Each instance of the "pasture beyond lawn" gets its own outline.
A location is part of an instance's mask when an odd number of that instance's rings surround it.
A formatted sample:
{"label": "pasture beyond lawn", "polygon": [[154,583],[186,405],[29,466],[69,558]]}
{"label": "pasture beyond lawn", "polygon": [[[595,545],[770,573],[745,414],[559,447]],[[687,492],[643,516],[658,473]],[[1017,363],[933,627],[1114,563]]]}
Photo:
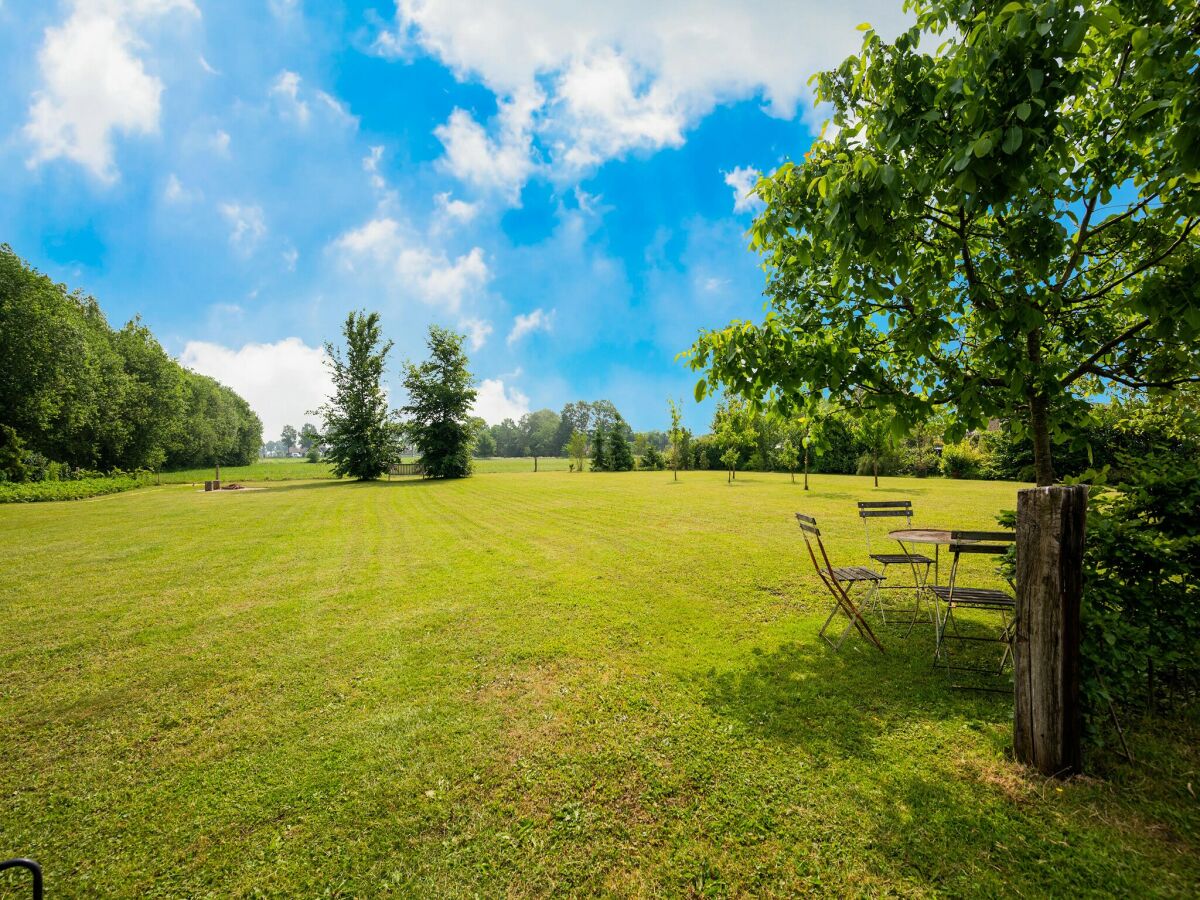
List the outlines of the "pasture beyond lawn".
{"label": "pasture beyond lawn", "polygon": [[[808,495],[785,476],[704,472],[605,474],[482,474],[465,482],[262,482],[262,490],[207,495],[187,485],[166,485],[88,501],[0,508],[0,856],[26,854],[43,862],[53,896],[338,896],[593,893],[620,895],[712,894],[1189,895],[1200,881],[1200,728],[1134,726],[1135,767],[1102,756],[1093,776],[1061,785],[1031,776],[1008,761],[1011,703],[1002,697],[952,691],[928,663],[933,640],[928,626],[906,641],[884,628],[885,657],[852,640],[835,656],[814,637],[826,612],[791,513],[805,509],[819,517],[837,564],[864,561],[855,499],[912,497],[919,524],[990,528],[995,512],[1015,505],[1015,484],[884,479],[818,475]],[[18,896],[19,876],[2,874],[0,896]]]}

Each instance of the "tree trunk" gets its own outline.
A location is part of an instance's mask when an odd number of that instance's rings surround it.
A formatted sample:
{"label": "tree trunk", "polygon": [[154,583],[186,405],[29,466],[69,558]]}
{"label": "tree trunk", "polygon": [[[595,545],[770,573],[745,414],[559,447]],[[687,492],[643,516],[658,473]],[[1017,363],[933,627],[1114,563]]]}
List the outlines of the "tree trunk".
{"label": "tree trunk", "polygon": [[535,454],[534,459],[534,472],[536,473],[538,470],[538,458]]}
{"label": "tree trunk", "polygon": [[215,463],[215,480],[219,482],[220,480],[220,466],[219,461]]}
{"label": "tree trunk", "polygon": [[879,484],[878,479],[878,457],[873,455],[872,461],[874,481],[874,487],[878,488]]}
{"label": "tree trunk", "polygon": [[1014,751],[1016,759],[1048,775],[1073,774],[1081,770],[1081,717],[1079,689],[1080,640],[1080,609],[1083,580],[1083,556],[1087,503],[1086,485],[1040,487],[1019,491],[1017,514],[1017,594],[1013,648],[1015,695],[1014,718]]}
{"label": "tree trunk", "polygon": [[793,468],[791,471],[791,482],[794,486],[795,482],[795,471]]}
{"label": "tree trunk", "polygon": [[809,452],[807,448],[805,448],[804,459],[804,489],[805,491],[809,490],[809,484],[808,480],[809,470]]}
{"label": "tree trunk", "polygon": [[[1033,445],[1036,482],[1039,487],[1053,485],[1056,481],[1053,466],[1051,450],[1049,420],[1049,399],[1043,391],[1031,386],[1027,391],[1029,405],[1030,427]],[[1027,355],[1036,372],[1041,369],[1042,358],[1040,342],[1040,329],[1034,329],[1027,337]]]}

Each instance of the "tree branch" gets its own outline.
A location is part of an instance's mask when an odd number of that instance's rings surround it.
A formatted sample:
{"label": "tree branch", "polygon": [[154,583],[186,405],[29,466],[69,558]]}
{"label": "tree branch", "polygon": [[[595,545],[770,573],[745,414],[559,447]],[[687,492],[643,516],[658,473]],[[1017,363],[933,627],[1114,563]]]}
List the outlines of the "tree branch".
{"label": "tree branch", "polygon": [[1144,262],[1114,281],[1100,289],[1078,297],[1075,302],[1083,302],[1097,298],[1107,293],[1119,285],[1163,261],[1181,244],[1185,241],[1199,220],[1195,219],[1188,219],[1180,236],[1160,255]]}
{"label": "tree branch", "polygon": [[1124,342],[1149,326],[1153,320],[1147,318],[1104,344],[1094,353],[1061,381],[1059,386],[1066,387],[1085,374],[1093,373],[1094,364],[1101,358]]}

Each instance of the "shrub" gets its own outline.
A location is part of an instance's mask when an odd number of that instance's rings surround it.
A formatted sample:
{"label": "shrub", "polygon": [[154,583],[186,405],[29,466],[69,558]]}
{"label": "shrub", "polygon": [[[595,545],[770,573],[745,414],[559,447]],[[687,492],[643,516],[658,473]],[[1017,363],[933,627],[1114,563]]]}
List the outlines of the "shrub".
{"label": "shrub", "polygon": [[1085,545],[1081,683],[1089,738],[1099,743],[1110,702],[1130,712],[1155,711],[1177,698],[1193,698],[1200,685],[1200,572],[1200,462],[1164,455],[1126,461],[1127,482],[1111,488],[1092,488]]}
{"label": "shrub", "polygon": [[987,466],[987,457],[985,453],[969,441],[964,441],[954,444],[945,444],[940,461],[940,465],[942,472],[946,477],[960,479],[980,478]]}
{"label": "shrub", "polygon": [[651,444],[646,447],[645,452],[641,458],[640,463],[640,468],[652,470],[663,470],[665,467],[665,456]]}
{"label": "shrub", "polygon": [[307,451],[306,458],[309,463],[317,463],[321,460],[320,452],[316,447],[312,447]]}
{"label": "shrub", "polygon": [[62,500],[75,500],[121,492],[138,487],[145,482],[145,477],[122,474],[115,477],[96,477],[67,480],[52,480],[18,483],[0,483],[0,503],[57,501]]}

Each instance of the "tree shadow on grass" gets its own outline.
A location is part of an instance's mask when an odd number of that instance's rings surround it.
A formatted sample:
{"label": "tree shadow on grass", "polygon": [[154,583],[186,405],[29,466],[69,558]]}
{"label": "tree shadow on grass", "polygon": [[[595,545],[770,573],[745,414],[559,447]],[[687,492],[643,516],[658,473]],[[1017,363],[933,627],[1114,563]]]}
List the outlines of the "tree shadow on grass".
{"label": "tree shadow on grass", "polygon": [[997,724],[1012,719],[1011,697],[953,690],[943,670],[933,667],[929,635],[916,631],[906,640],[898,632],[880,629],[879,635],[887,651],[881,654],[854,634],[837,653],[815,637],[804,643],[790,643],[772,650],[754,649],[752,665],[739,671],[707,674],[701,687],[706,704],[721,717],[732,717],[766,738],[792,744],[818,756],[870,758],[875,752],[876,738],[894,728],[908,728],[914,720],[943,720],[954,717]]}
{"label": "tree shadow on grass", "polygon": [[436,484],[440,479],[406,478],[407,479],[362,481],[350,479],[331,479],[297,482],[289,482],[261,483],[255,486],[266,485],[266,489],[275,492],[312,490],[326,488],[340,488],[347,490],[375,488],[376,489],[410,487]]}

